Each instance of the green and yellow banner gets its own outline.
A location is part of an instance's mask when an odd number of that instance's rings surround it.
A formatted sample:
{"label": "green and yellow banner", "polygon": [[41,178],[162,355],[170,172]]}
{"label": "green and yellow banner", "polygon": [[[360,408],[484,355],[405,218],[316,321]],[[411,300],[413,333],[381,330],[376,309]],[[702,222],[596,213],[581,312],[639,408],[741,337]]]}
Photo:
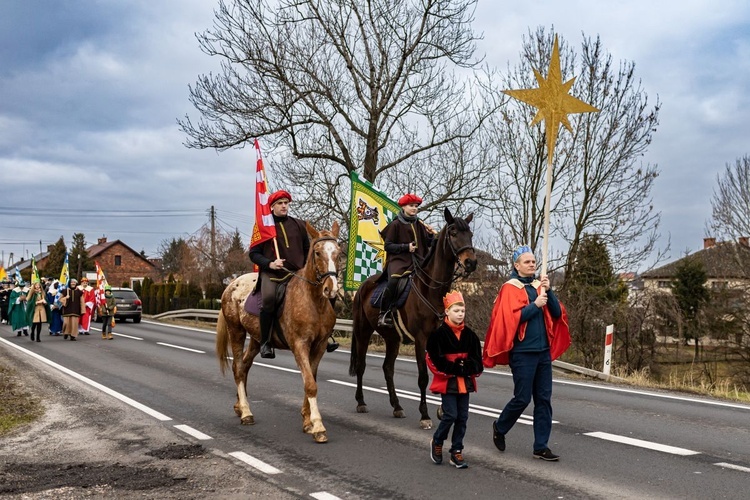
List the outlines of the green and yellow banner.
{"label": "green and yellow banner", "polygon": [[384,243],[379,233],[389,222],[395,218],[400,210],[398,204],[376,189],[368,182],[359,178],[356,172],[351,172],[352,191],[351,198],[349,233],[349,242],[347,254],[347,266],[344,283],[345,290],[357,290],[362,283],[369,277],[382,271],[385,259]]}

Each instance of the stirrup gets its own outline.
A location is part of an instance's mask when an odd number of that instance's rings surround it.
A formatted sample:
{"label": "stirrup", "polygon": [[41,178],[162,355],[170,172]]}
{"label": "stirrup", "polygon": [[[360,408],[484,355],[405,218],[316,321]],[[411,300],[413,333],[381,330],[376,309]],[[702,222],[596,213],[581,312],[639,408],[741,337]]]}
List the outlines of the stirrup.
{"label": "stirrup", "polygon": [[390,310],[388,310],[379,314],[377,326],[382,327],[394,327],[394,323],[392,314]]}

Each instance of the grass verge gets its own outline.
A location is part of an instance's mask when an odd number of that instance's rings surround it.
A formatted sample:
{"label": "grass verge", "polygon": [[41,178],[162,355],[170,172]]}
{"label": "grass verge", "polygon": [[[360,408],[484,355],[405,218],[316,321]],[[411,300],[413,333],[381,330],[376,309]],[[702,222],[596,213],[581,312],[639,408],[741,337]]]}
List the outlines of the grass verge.
{"label": "grass verge", "polygon": [[23,389],[21,377],[12,369],[0,364],[0,437],[10,434],[16,428],[30,423],[41,417],[44,412],[41,402],[35,397]]}

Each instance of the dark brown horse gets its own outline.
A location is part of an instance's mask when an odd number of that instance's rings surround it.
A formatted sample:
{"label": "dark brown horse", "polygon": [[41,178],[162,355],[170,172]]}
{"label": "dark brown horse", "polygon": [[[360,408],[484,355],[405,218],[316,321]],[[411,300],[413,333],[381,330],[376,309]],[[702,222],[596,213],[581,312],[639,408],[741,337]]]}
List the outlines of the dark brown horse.
{"label": "dark brown horse", "polygon": [[426,396],[428,376],[425,358],[425,349],[428,336],[439,326],[444,314],[443,298],[459,275],[465,276],[475,270],[477,263],[469,224],[473,218],[473,213],[465,219],[453,217],[447,208],[444,213],[446,225],[439,233],[424,263],[415,262],[412,287],[407,300],[395,315],[394,328],[376,327],[379,310],[371,305],[371,297],[378,284],[379,274],[368,278],[360,287],[353,302],[353,330],[349,373],[357,378],[356,396],[358,413],[368,412],[363,396],[362,381],[366,366],[366,354],[372,333],[376,329],[385,341],[386,351],[383,369],[394,417],[401,418],[405,416],[396,394],[393,380],[395,363],[403,333],[414,340],[418,374],[418,383],[421,395],[419,407],[421,415],[420,426],[425,429],[431,428],[432,422],[427,411]]}
{"label": "dark brown horse", "polygon": [[[339,225],[334,223],[331,230],[318,232],[307,223],[307,230],[313,239],[305,266],[288,282],[284,307],[278,323],[300,370],[304,384],[304,397],[301,412],[303,419],[303,432],[311,434],[317,443],[327,442],[327,436],[317,404],[317,371],[321,358],[326,351],[327,341],[335,325],[336,319],[330,300],[336,297],[339,285],[337,280],[340,248],[338,243]],[[231,349],[233,374],[237,389],[237,400],[234,406],[235,413],[240,416],[242,424],[255,424],[254,417],[250,409],[247,397],[247,376],[255,357],[260,351],[260,327],[258,317],[245,312],[244,302],[257,281],[257,273],[249,273],[236,278],[223,293],[217,329],[216,351],[223,374],[229,363],[227,350]],[[273,334],[274,347],[278,349],[287,348],[279,342],[278,336]],[[249,332],[250,340],[248,347],[244,348],[246,336]]]}

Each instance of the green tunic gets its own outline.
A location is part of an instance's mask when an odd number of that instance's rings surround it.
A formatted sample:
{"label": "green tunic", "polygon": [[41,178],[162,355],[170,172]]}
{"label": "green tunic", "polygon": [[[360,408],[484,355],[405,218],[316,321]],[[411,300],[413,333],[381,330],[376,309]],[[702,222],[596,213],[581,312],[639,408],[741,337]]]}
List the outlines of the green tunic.
{"label": "green tunic", "polygon": [[16,332],[29,327],[29,323],[27,319],[26,310],[26,301],[20,299],[26,295],[18,286],[11,291],[9,302],[9,317],[11,326],[14,332]]}

